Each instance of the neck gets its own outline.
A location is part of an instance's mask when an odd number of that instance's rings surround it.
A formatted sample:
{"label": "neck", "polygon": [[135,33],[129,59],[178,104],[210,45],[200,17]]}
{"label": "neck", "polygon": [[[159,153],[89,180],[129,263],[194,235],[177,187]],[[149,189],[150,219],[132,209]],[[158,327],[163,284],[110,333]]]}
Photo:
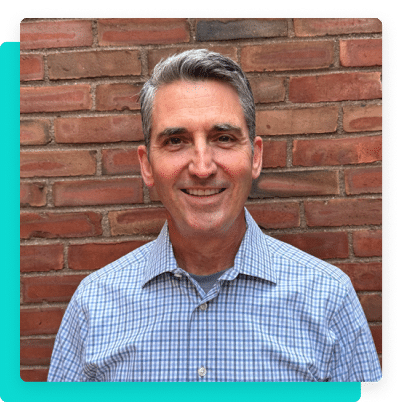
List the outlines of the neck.
{"label": "neck", "polygon": [[246,230],[246,223],[243,214],[227,232],[221,233],[198,233],[194,232],[190,234],[186,233],[183,235],[173,223],[169,221],[169,234],[175,256],[178,266],[190,273],[197,275],[209,275],[224,270],[233,266],[235,258]]}

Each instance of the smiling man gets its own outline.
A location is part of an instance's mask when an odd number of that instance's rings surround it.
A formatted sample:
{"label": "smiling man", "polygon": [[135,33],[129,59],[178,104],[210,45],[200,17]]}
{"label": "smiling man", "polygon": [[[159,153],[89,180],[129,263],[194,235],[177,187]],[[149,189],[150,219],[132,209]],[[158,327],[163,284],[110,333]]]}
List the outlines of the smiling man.
{"label": "smiling man", "polygon": [[380,365],[366,319],[349,278],[338,269],[295,248],[264,235],[244,206],[251,189],[252,180],[259,176],[261,168],[262,139],[255,136],[255,106],[249,83],[238,65],[226,57],[204,50],[192,50],[173,56],[157,65],[141,93],[141,109],[145,144],[138,149],[143,180],[148,187],[154,186],[167,212],[167,221],[157,239],[134,251],[84,279],[71,300],[55,342],[48,381],[378,381],[381,376]]}

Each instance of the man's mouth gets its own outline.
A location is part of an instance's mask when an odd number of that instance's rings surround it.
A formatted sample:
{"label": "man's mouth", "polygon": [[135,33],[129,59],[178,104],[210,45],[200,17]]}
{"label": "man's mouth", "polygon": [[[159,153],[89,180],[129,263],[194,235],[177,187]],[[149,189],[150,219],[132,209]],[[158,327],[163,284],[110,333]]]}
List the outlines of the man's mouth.
{"label": "man's mouth", "polygon": [[182,189],[183,192],[190,195],[197,196],[209,196],[221,193],[222,192],[226,189],[224,188],[221,188],[217,189]]}

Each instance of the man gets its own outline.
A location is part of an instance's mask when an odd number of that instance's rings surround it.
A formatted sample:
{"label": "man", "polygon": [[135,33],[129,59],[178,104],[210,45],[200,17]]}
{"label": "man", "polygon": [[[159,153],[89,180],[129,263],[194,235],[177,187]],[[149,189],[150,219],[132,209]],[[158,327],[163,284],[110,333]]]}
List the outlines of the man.
{"label": "man", "polygon": [[158,64],[141,93],[141,108],[145,145],[138,148],[143,180],[148,187],[154,186],[167,211],[167,221],[158,238],[84,279],[71,300],[56,339],[48,381],[377,381],[381,376],[380,366],[365,316],[348,277],[338,269],[303,252],[263,234],[244,206],[253,180],[259,176],[262,162],[262,139],[255,136],[255,107],[249,83],[237,64],[221,55],[203,50],[192,50],[172,57]]}

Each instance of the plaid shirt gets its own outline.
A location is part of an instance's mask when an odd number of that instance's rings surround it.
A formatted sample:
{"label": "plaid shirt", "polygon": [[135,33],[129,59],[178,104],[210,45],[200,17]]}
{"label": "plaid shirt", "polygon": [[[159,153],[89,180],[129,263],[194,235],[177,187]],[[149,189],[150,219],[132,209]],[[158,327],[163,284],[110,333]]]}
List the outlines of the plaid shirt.
{"label": "plaid shirt", "polygon": [[78,287],[67,309],[55,342],[48,381],[291,381],[378,381],[381,376],[381,369],[367,321],[349,278],[337,268],[284,243],[263,234],[246,209],[247,230],[235,258],[234,267],[223,274],[207,294],[185,271],[177,266],[166,224],[156,240],[141,247],[85,278]]}

